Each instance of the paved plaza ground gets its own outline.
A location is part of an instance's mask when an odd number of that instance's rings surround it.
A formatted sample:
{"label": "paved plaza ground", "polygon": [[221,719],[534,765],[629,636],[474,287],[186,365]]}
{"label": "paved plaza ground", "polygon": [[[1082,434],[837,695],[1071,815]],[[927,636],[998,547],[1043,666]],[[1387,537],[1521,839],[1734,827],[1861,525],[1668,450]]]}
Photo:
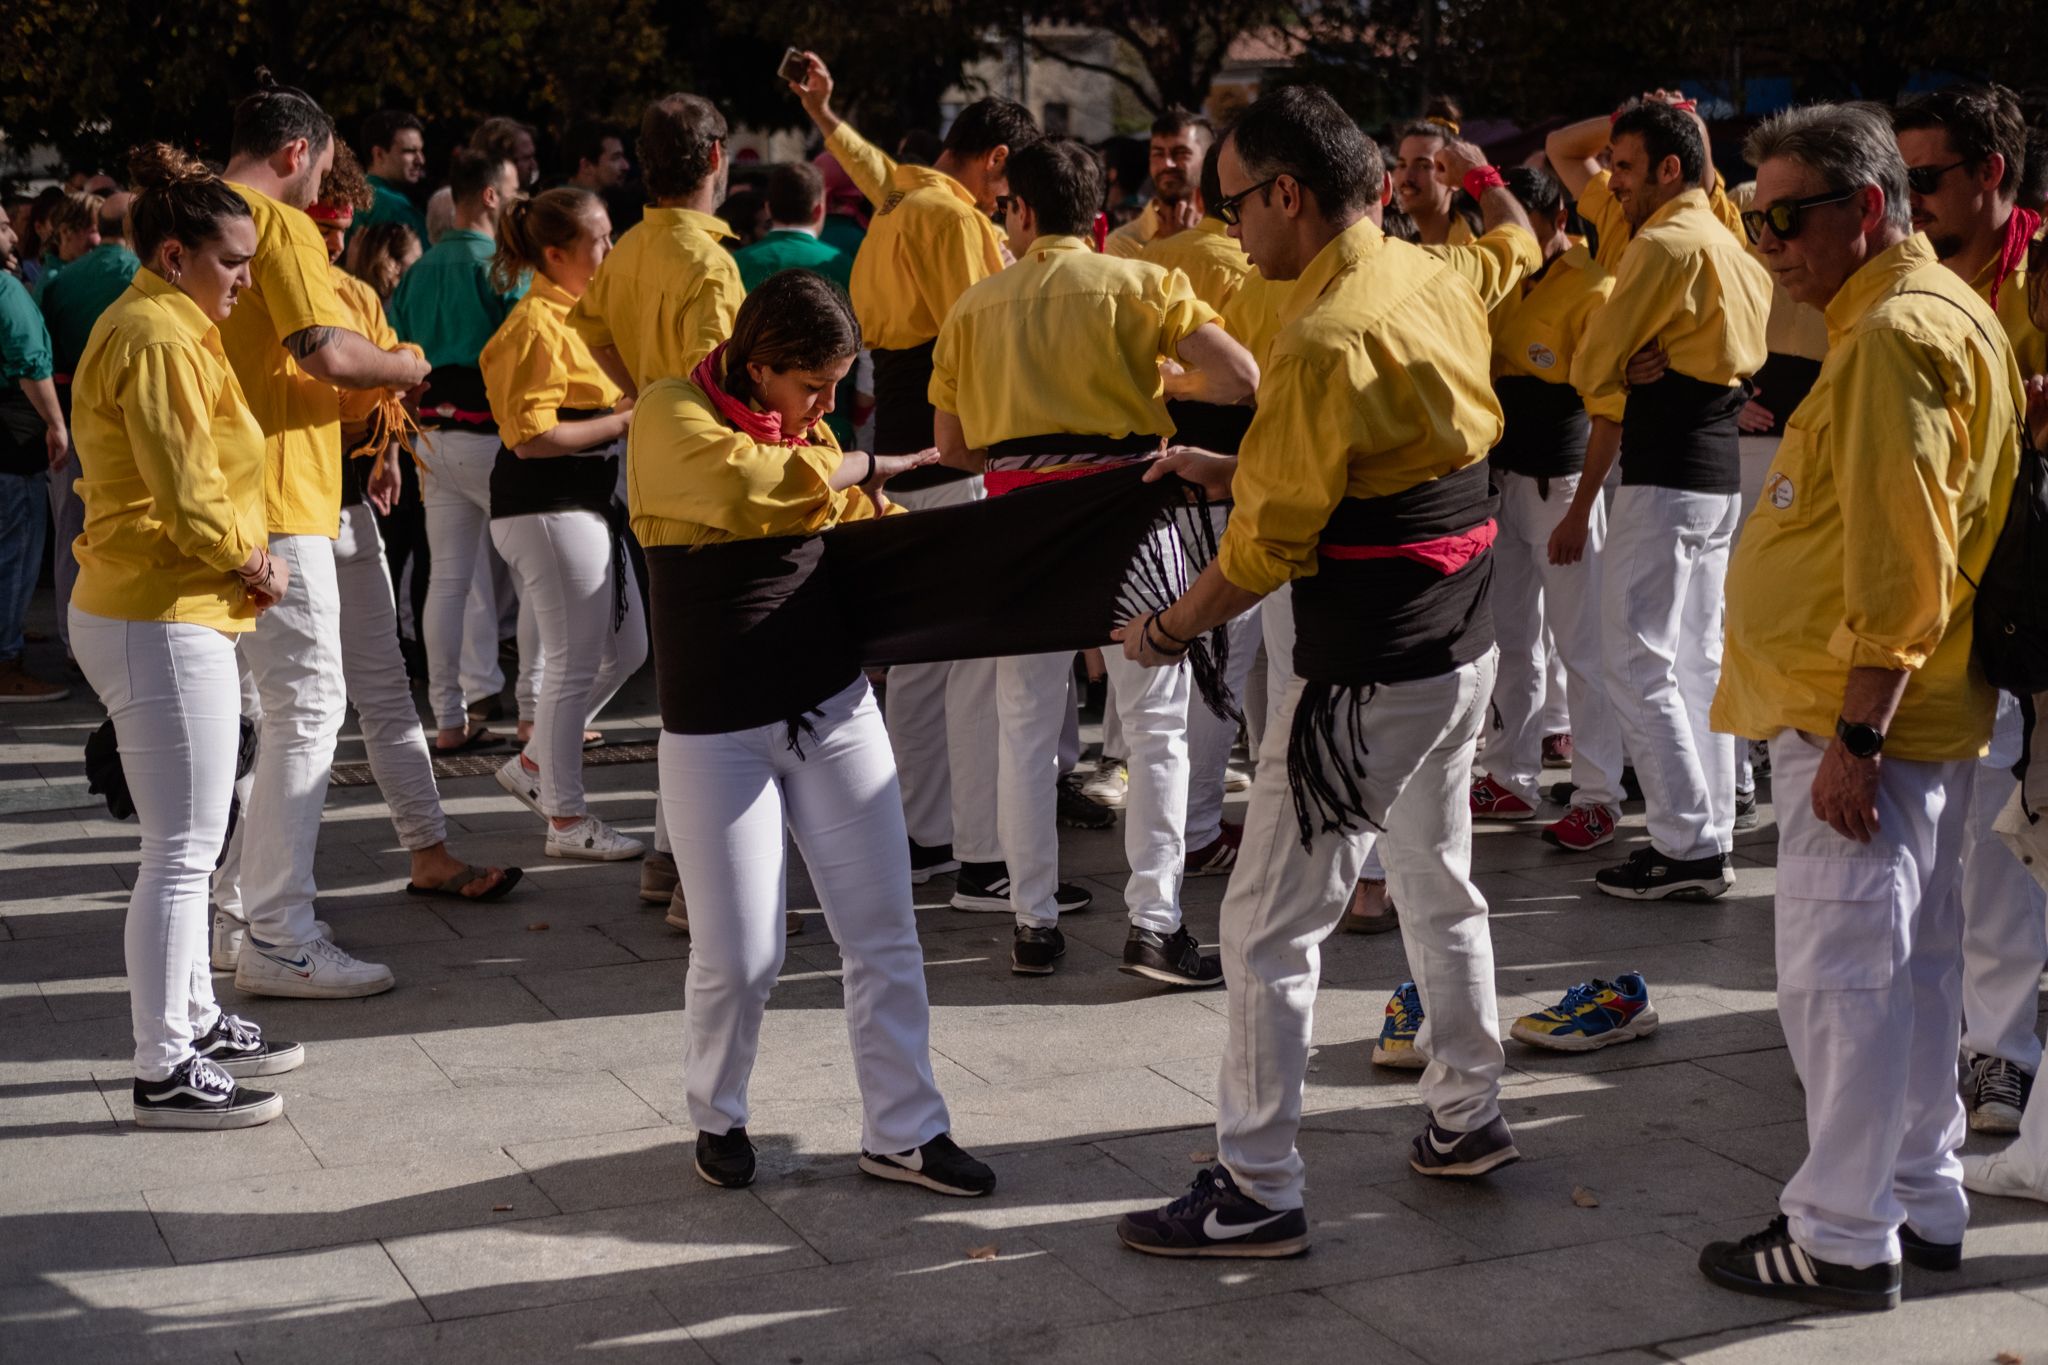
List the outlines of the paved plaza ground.
{"label": "paved plaza ground", "polygon": [[[364,1001],[245,1000],[219,975],[221,1003],[309,1046],[304,1069],[277,1079],[286,1115],[264,1129],[227,1133],[139,1132],[129,1120],[130,1041],[120,936],[138,837],[85,794],[78,751],[100,713],[75,698],[0,715],[0,1362],[131,1362],[835,1365],[859,1362],[1482,1362],[2048,1362],[2048,1206],[1978,1198],[1961,1273],[1906,1272],[1906,1306],[1891,1315],[1809,1314],[1710,1288],[1693,1264],[1703,1242],[1757,1230],[1805,1150],[1801,1101],[1773,1009],[1772,825],[1740,838],[1738,891],[1712,906],[1630,906],[1592,893],[1593,858],[1553,853],[1527,828],[1483,827],[1474,849],[1492,920],[1503,1021],[1592,976],[1642,970],[1664,1023],[1654,1038],[1574,1059],[1509,1043],[1505,1108],[1525,1159],[1478,1184],[1434,1183],[1408,1170],[1414,1078],[1369,1064],[1387,993],[1408,975],[1398,934],[1327,943],[1303,1130],[1313,1253],[1282,1262],[1165,1262],[1120,1249],[1114,1218],[1179,1194],[1209,1154],[1225,994],[1173,994],[1117,973],[1123,860],[1118,833],[1064,833],[1064,871],[1096,892],[1095,909],[1065,922],[1071,950],[1053,979],[1012,976],[1007,917],[949,910],[950,877],[918,889],[936,1068],[962,1144],[992,1162],[1002,1184],[991,1200],[953,1201],[857,1174],[858,1113],[833,946],[797,863],[790,902],[806,912],[767,1017],[751,1098],[761,1177],[748,1191],[715,1190],[693,1176],[680,1072],[686,940],[636,900],[637,864],[573,865],[542,859],[539,824],[481,775],[443,781],[456,851],[473,861],[523,864],[528,884],[502,905],[468,906],[404,896],[405,863],[374,785],[334,788],[320,847],[321,912],[344,947],[395,969],[397,989]],[[596,809],[642,837],[652,825],[652,763],[592,768]],[[643,674],[603,722],[614,741],[652,737],[651,680]],[[1204,878],[1185,893],[1192,929],[1213,943],[1224,882]],[[1621,852],[1644,837],[1632,810]]]}

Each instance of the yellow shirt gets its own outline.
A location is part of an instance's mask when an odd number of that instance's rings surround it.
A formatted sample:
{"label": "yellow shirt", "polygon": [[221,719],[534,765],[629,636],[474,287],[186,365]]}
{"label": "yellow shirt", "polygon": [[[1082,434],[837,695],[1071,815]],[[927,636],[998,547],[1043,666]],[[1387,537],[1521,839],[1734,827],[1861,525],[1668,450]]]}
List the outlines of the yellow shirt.
{"label": "yellow shirt", "polygon": [[263,489],[265,439],[235,375],[217,329],[188,296],[147,268],[96,321],[74,375],[72,430],[84,473],[76,487],[85,511],[84,531],[73,544],[80,571],[72,599],[82,610],[114,620],[193,622],[233,634],[251,628],[255,614],[235,572],[267,538]]}
{"label": "yellow shirt", "polygon": [[878,207],[853,264],[850,295],[867,347],[894,350],[913,349],[935,339],[953,303],[974,283],[1003,269],[999,234],[966,187],[952,177],[928,167],[899,164]]}
{"label": "yellow shirt", "polygon": [[568,316],[569,323],[591,350],[608,346],[617,349],[638,390],[661,378],[685,376],[730,334],[745,291],[738,268],[724,242],[734,235],[719,218],[690,209],[648,207],[643,218],[620,239]]}
{"label": "yellow shirt", "polygon": [[[404,348],[425,355],[417,345],[401,342],[388,321],[383,303],[372,286],[336,265],[330,265],[331,278],[343,307],[350,319],[349,329],[358,332],[382,350]],[[374,389],[344,389],[339,391],[339,417],[344,428],[358,426],[366,422],[390,391]]]}
{"label": "yellow shirt", "polygon": [[1186,275],[1197,298],[1221,314],[1252,268],[1242,246],[1228,235],[1228,228],[1217,218],[1205,217],[1192,229],[1154,240],[1143,246],[1136,258]]}
{"label": "yellow shirt", "polygon": [[[1579,215],[1594,228],[1598,247],[1596,261],[1610,272],[1618,272],[1621,256],[1634,233],[1623,208],[1610,189],[1611,172],[1603,170],[1594,175],[1575,203]],[[1740,220],[1741,207],[1728,194],[1724,179],[1716,172],[1710,187],[1702,191],[1713,216],[1742,243],[1747,244],[1747,237]]]}
{"label": "yellow shirt", "polygon": [[1766,358],[1765,336],[1772,280],[1742,244],[1729,235],[1709,209],[1705,192],[1694,189],[1678,195],[1653,214],[1622,255],[1609,301],[1592,314],[1573,365],[1572,381],[1589,399],[1623,392],[1628,358],[1653,339],[1662,345],[1672,371],[1707,384],[1732,386],[1759,370]]}
{"label": "yellow shirt", "polygon": [[1756,508],[1743,528],[1727,577],[1727,632],[1720,684],[1711,713],[1713,729],[1763,739],[1790,728],[1831,737],[1851,666],[1912,671],[1888,735],[1885,754],[1920,761],[1962,760],[1984,752],[1994,715],[1994,694],[1971,665],[1973,592],[2004,521],[2016,478],[2018,367],[1993,315],[1968,286],[1938,262],[1926,237],[1917,234],[1861,266],[1825,310],[1832,342],[1815,386],[1791,416]]}
{"label": "yellow shirt", "polygon": [[880,206],[885,200],[898,163],[884,152],[859,134],[851,125],[842,122],[826,141],[825,147],[872,205]]}
{"label": "yellow shirt", "polygon": [[1279,332],[1287,298],[1293,281],[1270,281],[1254,266],[1248,272],[1223,310],[1221,319],[1226,331],[1250,351],[1263,375],[1273,342]]}
{"label": "yellow shirt", "polygon": [[334,286],[326,248],[312,218],[246,186],[230,183],[250,207],[259,245],[250,265],[252,282],[219,330],[228,356],[267,442],[263,486],[270,535],[338,535],[341,490],[339,394],[334,387],[304,370],[282,344],[287,337],[312,327],[354,328]]}
{"label": "yellow shirt", "polygon": [[1502,415],[1488,379],[1489,338],[1484,314],[1473,291],[1452,269],[1423,249],[1385,237],[1369,219],[1361,219],[1324,247],[1290,288],[1285,319],[1262,377],[1256,414],[1244,439],[1233,487],[1236,504],[1220,548],[1220,569],[1233,585],[1262,595],[1291,580],[1315,574],[1319,537],[1341,498],[1387,496],[1483,461],[1502,432]]}
{"label": "yellow shirt", "polygon": [[[2022,375],[2031,377],[2048,371],[2048,336],[2032,319],[2029,308],[2029,274],[2024,258],[2001,286],[1994,311],[2014,350]],[[1973,285],[1976,292],[1988,302],[1998,262],[1995,256],[1979,274]]]}
{"label": "yellow shirt", "polygon": [[1163,224],[1163,215],[1160,201],[1155,198],[1146,203],[1138,215],[1131,220],[1109,232],[1105,238],[1104,253],[1117,258],[1138,258],[1146,246],[1158,238]]}
{"label": "yellow shirt", "polygon": [[545,274],[535,272],[531,286],[479,354],[479,364],[492,414],[504,446],[515,449],[558,426],[557,409],[610,410],[623,394],[597,364],[584,340],[569,324],[575,300]]}
{"label": "yellow shirt", "polygon": [[821,532],[844,521],[864,520],[877,514],[874,503],[857,488],[832,490],[828,481],[841,461],[841,451],[825,423],[812,427],[809,446],[764,444],[726,424],[702,390],[684,378],[658,381],[638,396],[628,443],[628,489],[632,531],[644,546],[701,546],[735,540]]}
{"label": "yellow shirt", "polygon": [[[1489,315],[1492,344],[1491,376],[1530,376],[1549,383],[1570,384],[1572,364],[1592,314],[1605,303],[1613,289],[1613,277],[1600,267],[1582,244],[1553,257],[1537,278],[1514,290]],[[1588,414],[1620,422],[1626,402],[1619,393],[1589,400]]]}
{"label": "yellow shirt", "polygon": [[1521,281],[1543,265],[1541,249],[1530,232],[1515,224],[1505,224],[1475,239],[1467,232],[1463,241],[1420,248],[1441,260],[1472,285],[1480,297],[1483,308],[1490,310],[1502,303]]}
{"label": "yellow shirt", "polygon": [[1196,297],[1185,275],[1148,263],[1098,254],[1079,236],[1040,237],[1017,263],[969,288],[947,316],[935,349],[929,396],[934,408],[959,415],[969,446],[980,450],[1002,440],[1062,433],[1111,437],[1170,435],[1175,428],[1165,408],[1159,360],[1173,358],[1181,341],[1217,315]]}

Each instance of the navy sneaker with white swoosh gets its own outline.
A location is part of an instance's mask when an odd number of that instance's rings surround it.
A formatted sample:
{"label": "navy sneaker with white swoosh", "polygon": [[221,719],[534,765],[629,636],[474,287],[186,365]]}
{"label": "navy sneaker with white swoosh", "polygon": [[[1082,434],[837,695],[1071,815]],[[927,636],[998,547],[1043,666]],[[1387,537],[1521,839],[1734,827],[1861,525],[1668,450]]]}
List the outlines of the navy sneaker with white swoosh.
{"label": "navy sneaker with white swoosh", "polygon": [[1439,1127],[1432,1119],[1426,1123],[1424,1132],[1414,1139],[1411,1167],[1420,1174],[1442,1177],[1476,1177],[1518,1160],[1519,1153],[1505,1119],[1497,1115],[1485,1125],[1464,1133]]}
{"label": "navy sneaker with white swoosh", "polygon": [[958,1146],[947,1133],[941,1133],[920,1146],[903,1152],[891,1154],[862,1151],[858,1163],[860,1171],[878,1178],[919,1185],[939,1193],[960,1197],[976,1197],[988,1194],[995,1188],[996,1178],[992,1169]]}
{"label": "navy sneaker with white swoosh", "polygon": [[1220,1165],[1199,1172],[1187,1193],[1161,1209],[1125,1215],[1118,1224],[1117,1235],[1125,1246],[1143,1253],[1167,1257],[1278,1258],[1304,1254],[1309,1248],[1307,1224],[1303,1209],[1273,1210],[1240,1191],[1227,1169]]}

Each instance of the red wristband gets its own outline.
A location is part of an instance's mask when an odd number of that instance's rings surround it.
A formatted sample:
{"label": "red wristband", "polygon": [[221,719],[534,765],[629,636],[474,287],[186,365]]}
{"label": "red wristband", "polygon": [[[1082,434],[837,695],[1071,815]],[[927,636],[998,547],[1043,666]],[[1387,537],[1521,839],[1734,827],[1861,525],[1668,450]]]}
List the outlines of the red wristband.
{"label": "red wristband", "polygon": [[1497,166],[1487,165],[1470,169],[1463,178],[1462,185],[1465,192],[1475,200],[1480,199],[1487,190],[1498,187],[1504,187],[1506,182]]}

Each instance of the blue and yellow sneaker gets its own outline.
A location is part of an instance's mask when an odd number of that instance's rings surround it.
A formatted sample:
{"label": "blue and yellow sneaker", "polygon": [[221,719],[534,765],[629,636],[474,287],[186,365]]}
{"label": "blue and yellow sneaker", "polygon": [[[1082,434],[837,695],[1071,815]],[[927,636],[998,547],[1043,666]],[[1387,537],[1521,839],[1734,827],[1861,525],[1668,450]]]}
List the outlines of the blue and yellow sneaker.
{"label": "blue and yellow sneaker", "polygon": [[1424,1020],[1424,1012],[1415,983],[1404,982],[1388,1000],[1382,1029],[1372,1054],[1372,1064],[1389,1068],[1422,1070],[1428,1065],[1427,1059],[1415,1048],[1415,1040]]}
{"label": "blue and yellow sneaker", "polygon": [[1647,1036],[1655,1030],[1660,1020],[1649,1001],[1646,984],[1639,973],[1625,973],[1610,981],[1598,979],[1572,987],[1556,1006],[1518,1019],[1510,1030],[1512,1037],[1527,1044],[1553,1050],[1576,1052],[1593,1050]]}

